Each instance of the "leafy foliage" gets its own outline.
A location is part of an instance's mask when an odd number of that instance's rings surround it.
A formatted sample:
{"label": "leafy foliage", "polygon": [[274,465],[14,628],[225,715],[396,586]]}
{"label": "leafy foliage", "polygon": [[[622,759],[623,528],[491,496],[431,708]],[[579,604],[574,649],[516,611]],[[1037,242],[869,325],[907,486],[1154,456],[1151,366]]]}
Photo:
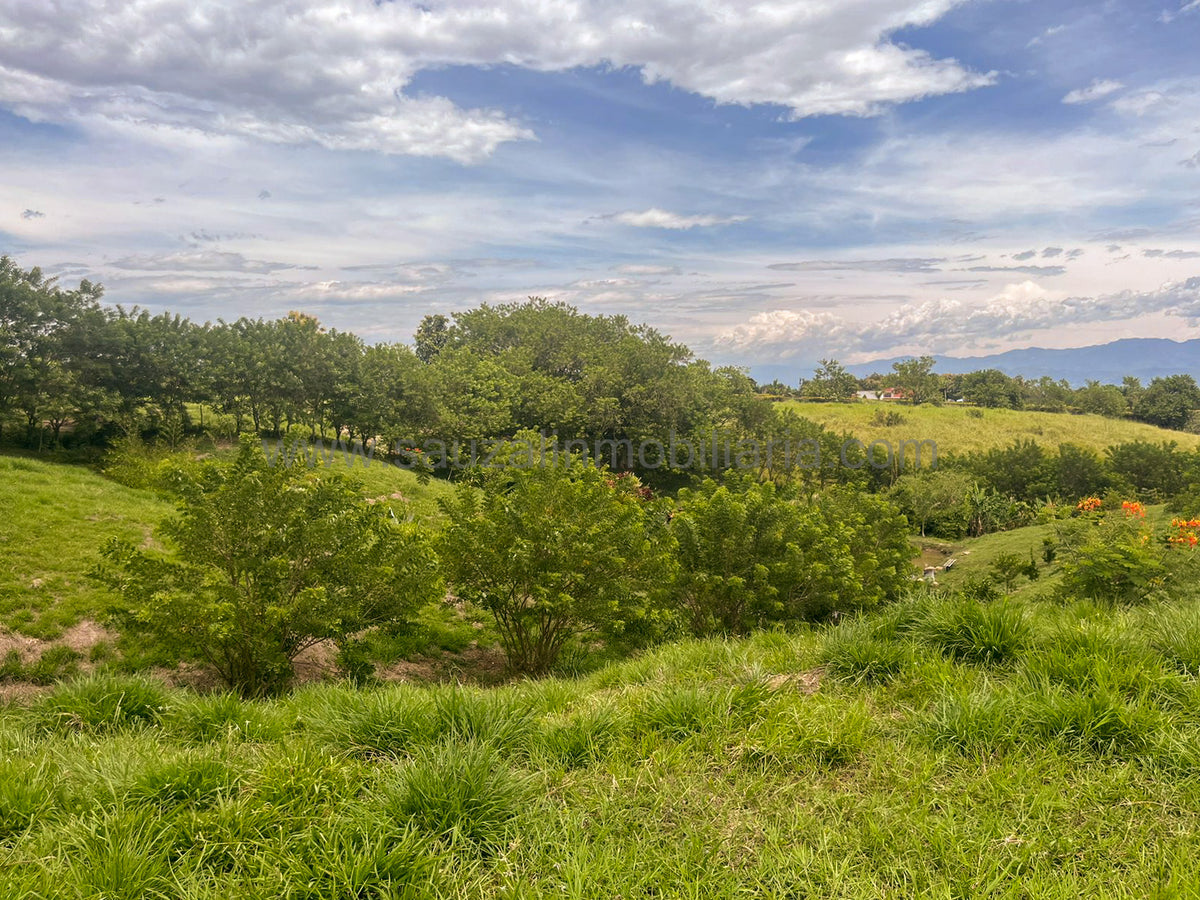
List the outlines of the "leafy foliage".
{"label": "leafy foliage", "polygon": [[815,503],[801,501],[794,492],[730,474],[720,483],[709,479],[694,490],[683,490],[670,528],[678,544],[679,573],[675,585],[676,600],[693,634],[740,634],[765,625],[824,618],[835,611],[843,612],[872,607],[897,597],[906,584],[913,551],[905,537],[905,523],[893,507],[873,497],[848,490],[831,489]]}
{"label": "leafy foliage", "polygon": [[112,615],[126,630],[143,633],[179,657],[198,655],[212,665],[228,685],[247,695],[270,693],[290,681],[293,659],[306,648],[325,641],[340,641],[369,627],[402,628],[411,609],[438,595],[437,564],[426,537],[414,527],[390,522],[382,507],[368,506],[344,475],[314,472],[298,461],[288,465],[270,465],[259,448],[247,440],[232,464],[210,462],[173,471],[180,513],[159,528],[170,552],[162,554],[115,541],[104,550],[108,564],[96,573],[124,598]]}
{"label": "leafy foliage", "polygon": [[645,628],[655,617],[655,595],[669,569],[669,557],[655,540],[656,521],[662,514],[633,476],[619,477],[570,457],[544,464],[509,456],[506,466],[484,469],[480,474],[481,488],[463,484],[453,500],[443,504],[447,522],[440,544],[451,589],[460,597],[486,609],[494,616],[511,669],[535,675],[547,673],[568,643],[590,636],[614,638]]}

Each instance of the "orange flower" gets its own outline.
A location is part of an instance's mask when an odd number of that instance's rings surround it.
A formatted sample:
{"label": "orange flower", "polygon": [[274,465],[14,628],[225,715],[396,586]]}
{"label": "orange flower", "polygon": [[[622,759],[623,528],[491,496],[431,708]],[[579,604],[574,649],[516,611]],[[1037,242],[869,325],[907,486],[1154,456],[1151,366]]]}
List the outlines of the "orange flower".
{"label": "orange flower", "polygon": [[1098,510],[1103,506],[1103,501],[1097,497],[1089,497],[1081,500],[1077,505],[1077,510],[1081,512],[1093,512]]}
{"label": "orange flower", "polygon": [[1131,517],[1144,518],[1146,514],[1145,506],[1142,503],[1134,501],[1126,501],[1121,504],[1126,517]]}

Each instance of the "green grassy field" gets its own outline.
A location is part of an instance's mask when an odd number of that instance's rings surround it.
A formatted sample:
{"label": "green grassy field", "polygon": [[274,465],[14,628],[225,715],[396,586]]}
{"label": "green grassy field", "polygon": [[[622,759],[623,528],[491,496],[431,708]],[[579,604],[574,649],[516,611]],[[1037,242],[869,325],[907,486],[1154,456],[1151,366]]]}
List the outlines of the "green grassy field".
{"label": "green grassy field", "polygon": [[[819,403],[788,401],[788,405],[803,416],[837,432],[848,431],[864,441],[885,440],[895,444],[901,440],[935,441],[940,452],[968,452],[1006,446],[1019,439],[1032,439],[1049,448],[1055,448],[1061,443],[1071,443],[1099,450],[1114,444],[1138,440],[1157,442],[1173,439],[1184,449],[1200,448],[1200,435],[1167,430],[1129,420],[1118,420],[1098,416],[977,408],[954,404],[937,407],[925,405],[917,407],[889,402]],[[905,420],[902,424],[887,426],[874,422],[878,413],[898,413]]]}
{"label": "green grassy field", "polygon": [[319,686],[270,703],[169,691],[151,682],[103,678],[63,685],[27,706],[0,710],[0,895],[7,898],[690,897],[1194,897],[1200,844],[1200,611],[1195,602],[1127,611],[1015,601],[984,606],[926,596],[831,630],[672,645],[579,680],[548,680],[494,689]]}

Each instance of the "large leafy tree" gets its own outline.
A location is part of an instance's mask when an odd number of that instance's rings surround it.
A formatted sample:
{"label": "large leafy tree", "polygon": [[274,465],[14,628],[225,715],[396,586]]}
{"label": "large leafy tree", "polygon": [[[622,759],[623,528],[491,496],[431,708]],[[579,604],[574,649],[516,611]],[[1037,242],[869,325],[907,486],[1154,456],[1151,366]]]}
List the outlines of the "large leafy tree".
{"label": "large leafy tree", "polygon": [[1192,375],[1181,374],[1153,379],[1148,387],[1138,397],[1134,406],[1134,416],[1142,421],[1165,428],[1182,429],[1187,425],[1194,412],[1200,409],[1200,388]]}
{"label": "large leafy tree", "polygon": [[803,384],[802,394],[809,398],[842,401],[852,398],[858,388],[858,380],[852,375],[835,359],[822,359],[814,371],[813,377]]}
{"label": "large leafy tree", "polygon": [[440,545],[450,587],[455,594],[488,610],[494,617],[511,671],[533,675],[549,672],[566,646],[584,639],[620,639],[632,631],[643,631],[656,615],[655,591],[666,583],[670,558],[654,538],[655,525],[666,518],[633,476],[619,476],[576,460],[542,463],[535,450],[532,458],[523,447],[538,447],[539,436],[524,431],[510,449],[506,464],[478,472],[480,487],[462,483],[453,499],[443,504],[447,520]]}
{"label": "large leafy tree", "polygon": [[286,685],[293,674],[292,660],[306,648],[324,642],[343,642],[367,628],[401,629],[414,607],[441,596],[437,563],[427,538],[413,526],[396,524],[382,505],[368,505],[353,482],[338,474],[309,468],[302,462],[271,465],[254,443],[246,439],[233,463],[210,462],[173,470],[170,479],[179,497],[178,515],[159,526],[166,553],[115,542],[108,546],[98,576],[115,589],[120,598],[112,614],[125,630],[141,633],[178,658],[198,657],[210,663],[226,683],[248,697],[271,693]]}
{"label": "large leafy tree", "polygon": [[932,372],[936,361],[928,355],[894,362],[892,366],[893,372],[885,377],[884,381],[888,386],[897,387],[905,391],[912,403],[919,404],[941,400],[941,384],[940,377]]}

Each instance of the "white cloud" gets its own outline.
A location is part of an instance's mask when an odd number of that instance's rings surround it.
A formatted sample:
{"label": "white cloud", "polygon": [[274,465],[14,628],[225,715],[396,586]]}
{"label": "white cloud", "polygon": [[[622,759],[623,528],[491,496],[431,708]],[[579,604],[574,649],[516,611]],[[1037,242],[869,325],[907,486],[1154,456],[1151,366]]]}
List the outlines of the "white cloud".
{"label": "white cloud", "polygon": [[821,114],[874,115],[891,104],[993,84],[994,73],[979,73],[888,39],[896,29],[931,24],[963,0],[808,0],[747,6],[738,0],[714,0],[685,4],[661,0],[573,0],[552,4],[534,0],[471,0],[429,5],[361,0],[160,0],[152,3],[121,0],[47,0],[38,4],[5,3],[0,10],[0,104],[36,121],[68,121],[141,133],[172,142],[236,138],[388,153],[445,156],[468,164],[489,156],[501,142],[532,139],[531,130],[496,110],[462,110],[445,98],[405,95],[405,86],[422,69],[458,65],[514,65],[545,72],[600,65],[638,68],[647,82],[663,81],[726,104],[779,104],[798,117]]}
{"label": "white cloud", "polygon": [[734,216],[724,217],[713,215],[683,215],[657,208],[651,208],[643,211],[629,211],[616,214],[610,218],[620,223],[634,227],[678,230],[738,223],[746,220],[747,216]]}
{"label": "white cloud", "polygon": [[1125,85],[1118,81],[1107,79],[1094,79],[1090,85],[1084,88],[1073,90],[1063,97],[1062,102],[1066,104],[1079,104],[1093,102],[1122,89]]}
{"label": "white cloud", "polygon": [[859,323],[827,312],[777,309],[759,313],[717,337],[717,346],[743,352],[771,349],[777,357],[814,352],[881,353],[914,346],[931,351],[959,347],[972,341],[1009,338],[1015,334],[1129,319],[1154,313],[1184,318],[1191,324],[1200,323],[1200,276],[1169,284],[1145,292],[1126,291],[1095,297],[1075,297],[1044,288],[1031,281],[1011,284],[981,305],[950,299],[937,299],[907,304],[874,320]]}
{"label": "white cloud", "polygon": [[115,268],[125,270],[148,271],[197,272],[235,272],[253,274],[267,274],[297,267],[287,263],[248,259],[240,253],[209,250],[202,250],[157,254],[149,254],[124,257],[108,264]]}

